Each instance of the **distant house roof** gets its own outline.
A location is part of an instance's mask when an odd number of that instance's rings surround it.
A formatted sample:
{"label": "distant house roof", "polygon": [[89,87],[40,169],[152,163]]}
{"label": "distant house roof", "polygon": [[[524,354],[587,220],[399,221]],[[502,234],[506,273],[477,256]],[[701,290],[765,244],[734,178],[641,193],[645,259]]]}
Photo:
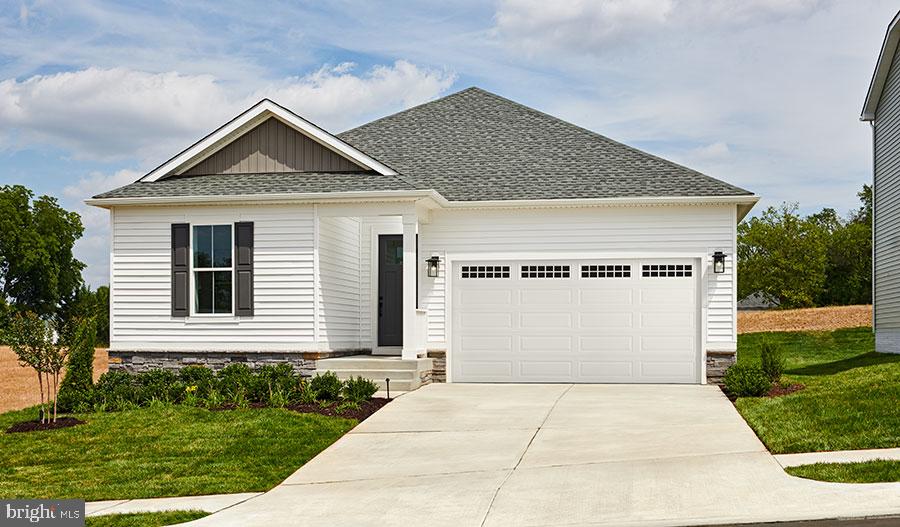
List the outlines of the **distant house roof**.
{"label": "distant house roof", "polygon": [[[196,166],[199,146],[216,132],[135,183],[95,196],[95,199],[178,196],[253,195],[272,193],[341,192],[391,190],[434,190],[449,201],[490,201],[623,198],[747,197],[749,203],[756,200],[750,192],[685,167],[622,144],[598,134],[478,88],[470,88],[375,121],[332,137],[318,138],[354,155],[376,170],[354,173],[310,173],[178,175],[189,166]],[[226,124],[219,130],[240,130],[260,121],[245,113],[238,117],[249,124],[241,128]],[[266,119],[283,108],[270,102],[262,104]],[[305,121],[298,123],[318,133],[324,131]],[[236,132],[222,135],[234,141]]]}
{"label": "distant house roof", "polygon": [[864,121],[874,121],[876,111],[898,46],[900,42],[900,12],[898,12],[888,26],[880,53],[872,76],[860,119]]}

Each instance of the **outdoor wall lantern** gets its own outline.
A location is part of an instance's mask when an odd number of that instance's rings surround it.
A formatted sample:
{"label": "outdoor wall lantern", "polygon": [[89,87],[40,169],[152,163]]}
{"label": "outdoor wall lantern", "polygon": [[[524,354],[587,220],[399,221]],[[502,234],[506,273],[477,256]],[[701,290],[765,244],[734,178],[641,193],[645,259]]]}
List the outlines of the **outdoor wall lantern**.
{"label": "outdoor wall lantern", "polygon": [[713,255],[713,270],[715,274],[721,274],[725,272],[725,262],[726,254],[721,251],[716,251]]}
{"label": "outdoor wall lantern", "polygon": [[434,278],[438,277],[439,270],[439,266],[440,258],[437,256],[432,256],[425,260],[427,265],[427,276],[430,278]]}

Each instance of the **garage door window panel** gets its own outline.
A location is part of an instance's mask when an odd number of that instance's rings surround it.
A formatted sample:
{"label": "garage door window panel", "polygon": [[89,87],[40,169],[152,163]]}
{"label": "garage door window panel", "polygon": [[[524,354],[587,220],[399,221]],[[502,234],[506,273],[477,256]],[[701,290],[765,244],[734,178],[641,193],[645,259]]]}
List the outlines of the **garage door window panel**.
{"label": "garage door window panel", "polygon": [[571,267],[568,265],[523,265],[521,268],[521,278],[532,279],[561,278],[570,278],[571,272]]}
{"label": "garage door window panel", "polygon": [[692,265],[688,264],[644,264],[642,267],[642,277],[667,277],[671,278],[684,277],[692,277]]}

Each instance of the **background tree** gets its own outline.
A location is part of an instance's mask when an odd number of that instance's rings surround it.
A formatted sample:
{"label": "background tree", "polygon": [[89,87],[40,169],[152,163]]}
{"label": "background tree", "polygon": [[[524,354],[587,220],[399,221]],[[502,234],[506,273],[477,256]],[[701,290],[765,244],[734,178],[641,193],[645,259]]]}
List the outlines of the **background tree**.
{"label": "background tree", "polygon": [[768,300],[782,307],[803,307],[813,305],[825,282],[827,261],[826,244],[828,218],[804,218],[799,215],[797,204],[784,204],[779,207],[770,207],[760,215],[738,225],[739,299],[758,293]]}
{"label": "background tree", "polygon": [[73,256],[73,243],[83,235],[83,228],[79,215],[65,210],[59,206],[55,198],[44,196],[34,199],[31,191],[20,185],[0,186],[0,315],[4,315],[7,321],[14,312],[30,311],[45,319],[55,316],[60,308],[74,300],[76,292],[82,283],[81,272],[85,265]]}
{"label": "background tree", "polygon": [[[59,313],[59,318],[67,332],[79,327],[79,322],[88,319],[92,320],[92,326],[95,331],[95,343],[99,346],[109,346],[109,286],[101,286],[92,291],[88,285],[82,285],[76,292],[73,300],[68,304],[62,307]],[[67,334],[63,340],[68,340]]]}

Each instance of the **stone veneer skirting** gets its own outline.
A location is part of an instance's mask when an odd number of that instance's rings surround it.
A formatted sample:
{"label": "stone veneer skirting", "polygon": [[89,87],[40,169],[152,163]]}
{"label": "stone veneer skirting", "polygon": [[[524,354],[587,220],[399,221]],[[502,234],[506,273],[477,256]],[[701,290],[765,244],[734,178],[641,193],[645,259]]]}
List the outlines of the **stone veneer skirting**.
{"label": "stone veneer skirting", "polygon": [[252,368],[256,368],[271,364],[288,363],[292,365],[295,372],[307,377],[316,374],[316,361],[321,359],[363,354],[368,352],[354,351],[294,352],[183,352],[109,351],[109,370],[123,370],[135,373],[156,369],[176,370],[193,365],[202,365],[217,371],[232,363],[242,363]]}
{"label": "stone veneer skirting", "polygon": [[[254,369],[269,364],[290,363],[294,370],[304,376],[313,376],[316,371],[316,360],[371,353],[367,351],[278,352],[163,352],[109,351],[109,369],[138,373],[154,369],[164,369],[175,370],[192,365],[203,365],[217,371],[232,363],[243,363]],[[736,362],[736,352],[726,351],[708,351],[706,364],[707,382],[711,384],[722,384],[726,370]],[[426,356],[434,361],[432,369],[420,372],[420,381],[423,385],[431,382],[440,383],[446,382],[446,350],[429,350]]]}
{"label": "stone veneer skirting", "polygon": [[433,365],[431,377],[431,382],[438,383],[446,383],[446,351],[442,350],[429,350],[426,357],[433,359]]}
{"label": "stone veneer skirting", "polygon": [[707,382],[711,384],[723,384],[725,371],[736,362],[736,352],[732,351],[707,351],[706,370]]}

